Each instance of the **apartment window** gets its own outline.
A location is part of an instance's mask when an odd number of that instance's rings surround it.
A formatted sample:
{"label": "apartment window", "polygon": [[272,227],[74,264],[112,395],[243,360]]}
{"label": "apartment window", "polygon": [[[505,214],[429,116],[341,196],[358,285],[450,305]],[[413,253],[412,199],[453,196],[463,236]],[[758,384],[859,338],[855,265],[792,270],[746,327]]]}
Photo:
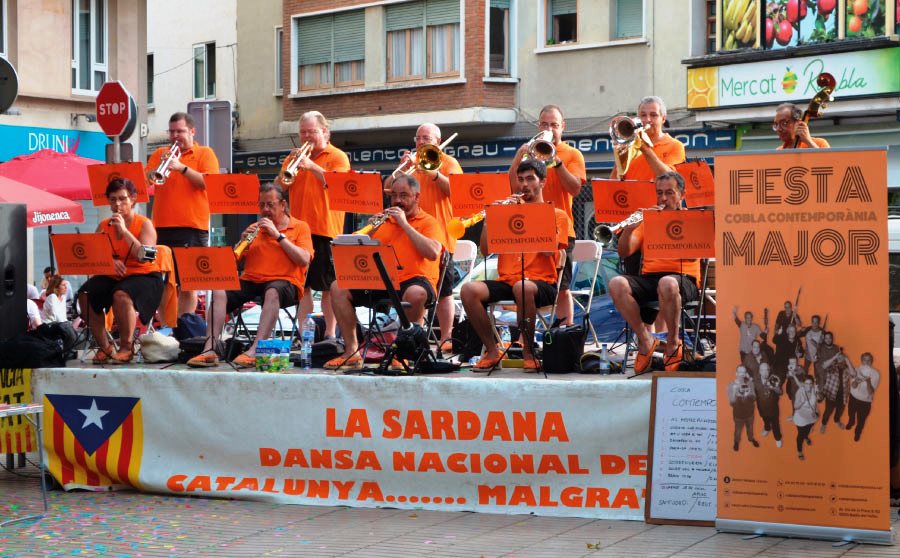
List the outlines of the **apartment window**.
{"label": "apartment window", "polygon": [[510,0],[490,0],[489,13],[489,75],[494,76],[510,76]]}
{"label": "apartment window", "polygon": [[284,36],[282,27],[275,27],[274,45],[275,59],[274,77],[275,89],[275,95],[281,95],[283,91],[283,82],[282,78],[283,66],[283,40]]}
{"label": "apartment window", "polygon": [[154,54],[150,53],[147,56],[147,105],[154,105]]}
{"label": "apartment window", "polygon": [[194,46],[194,99],[209,99],[216,97],[216,60],[215,43],[213,42]]}
{"label": "apartment window", "polygon": [[548,0],[548,15],[547,44],[555,44],[577,42],[577,0]]}
{"label": "apartment window", "polygon": [[615,38],[620,38],[641,37],[643,34],[643,0],[615,0]]}
{"label": "apartment window", "polygon": [[459,0],[427,0],[388,6],[386,10],[387,52],[388,81],[398,81],[459,75],[460,67],[460,28],[459,24],[460,8]]}
{"label": "apartment window", "polygon": [[107,0],[72,0],[73,15],[72,24],[72,90],[87,92],[94,92],[98,91],[107,78],[107,46],[108,36],[107,13]]}
{"label": "apartment window", "polygon": [[365,22],[363,10],[356,10],[298,20],[299,50],[298,54],[300,90],[324,89],[364,84],[365,58]]}
{"label": "apartment window", "polygon": [[716,0],[706,0],[706,24],[705,28],[706,44],[706,53],[710,54],[716,52]]}

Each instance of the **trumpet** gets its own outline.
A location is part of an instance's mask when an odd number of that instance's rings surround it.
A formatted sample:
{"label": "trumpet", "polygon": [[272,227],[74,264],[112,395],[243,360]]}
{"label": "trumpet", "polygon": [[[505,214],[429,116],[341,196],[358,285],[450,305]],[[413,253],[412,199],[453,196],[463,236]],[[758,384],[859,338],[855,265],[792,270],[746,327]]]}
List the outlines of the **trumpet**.
{"label": "trumpet", "polygon": [[553,140],[552,132],[548,130],[544,130],[535,135],[527,144],[526,152],[527,158],[534,159],[546,163],[554,160],[556,156],[556,149]]}
{"label": "trumpet", "polygon": [[258,226],[255,228],[236,244],[234,248],[234,254],[237,261],[241,261],[250,245],[255,239],[259,233],[260,227]]}
{"label": "trumpet", "polygon": [[313,144],[307,140],[297,149],[291,151],[286,158],[283,164],[282,169],[278,177],[279,181],[286,186],[290,186],[295,179],[298,172],[300,160],[305,157],[309,157],[313,149]]}
{"label": "trumpet", "polygon": [[643,221],[643,209],[639,209],[620,222],[613,225],[597,225],[593,232],[594,239],[599,242],[604,246],[610,242],[617,231],[631,225],[639,223]]}
{"label": "trumpet", "polygon": [[[483,210],[465,219],[453,219],[447,224],[448,231],[454,238],[458,239],[462,238],[465,234],[466,229],[484,220],[486,216],[486,210]],[[522,193],[512,195],[503,200],[495,202],[489,205],[507,205],[521,203]]]}
{"label": "trumpet", "polygon": [[640,119],[623,116],[618,116],[613,118],[610,124],[609,129],[610,136],[614,143],[621,145],[628,144],[628,149],[624,157],[614,148],[614,156],[618,177],[623,178],[634,158],[639,154],[642,143],[646,142],[649,147],[653,147],[653,145],[643,132],[643,124]]}
{"label": "trumpet", "polygon": [[423,144],[416,149],[416,162],[414,165],[405,160],[392,172],[391,177],[395,178],[400,174],[404,174],[409,175],[417,169],[425,171],[436,171],[442,166],[443,160],[442,161],[443,150],[454,140],[458,133],[454,133],[449,138],[439,145],[429,144]]}
{"label": "trumpet", "polygon": [[158,166],[155,170],[148,172],[148,180],[155,185],[160,186],[165,183],[171,172],[171,164],[180,157],[180,149],[178,143],[176,142],[170,146],[168,150],[163,156]]}
{"label": "trumpet", "polygon": [[371,222],[366,225],[362,228],[351,234],[360,235],[366,235],[370,234],[375,231],[385,223],[388,219],[387,213],[383,212],[377,214],[372,217]]}

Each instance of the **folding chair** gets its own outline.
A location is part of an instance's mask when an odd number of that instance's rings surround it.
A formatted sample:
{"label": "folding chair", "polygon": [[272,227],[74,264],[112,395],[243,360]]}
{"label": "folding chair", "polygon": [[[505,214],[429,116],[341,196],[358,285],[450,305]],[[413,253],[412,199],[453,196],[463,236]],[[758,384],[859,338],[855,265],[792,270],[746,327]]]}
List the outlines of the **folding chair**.
{"label": "folding chair", "polygon": [[[573,302],[584,314],[589,315],[598,275],[601,267],[602,247],[600,243],[590,240],[576,240],[572,254],[573,264],[582,264],[593,263],[592,272],[585,279],[589,278],[589,285],[585,288],[573,289],[569,290],[573,297]],[[572,287],[580,283],[582,265],[575,265],[573,270]],[[588,319],[589,328],[595,344],[599,344],[599,340],[592,322]],[[586,304],[582,304],[578,297],[587,297]]]}
{"label": "folding chair", "polygon": [[[544,331],[549,330],[554,319],[557,299],[555,298],[552,305],[539,308],[536,311],[538,321],[535,325],[542,324]],[[511,306],[515,307],[517,303],[513,300],[501,300],[489,304],[488,309],[488,314],[494,326],[494,330],[495,338],[500,342],[500,337],[497,331],[496,322],[494,315],[494,311],[496,307]],[[559,250],[560,255],[557,270],[556,288],[558,293],[566,260],[566,254],[565,250]],[[549,316],[549,323],[544,315],[548,307],[550,309]]]}

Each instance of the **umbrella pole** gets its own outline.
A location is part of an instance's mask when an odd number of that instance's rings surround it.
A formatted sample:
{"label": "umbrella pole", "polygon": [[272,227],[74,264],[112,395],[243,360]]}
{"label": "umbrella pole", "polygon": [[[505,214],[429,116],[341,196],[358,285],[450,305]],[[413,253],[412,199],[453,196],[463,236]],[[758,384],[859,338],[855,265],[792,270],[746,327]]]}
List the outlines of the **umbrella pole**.
{"label": "umbrella pole", "polygon": [[48,241],[49,249],[50,267],[55,267],[54,258],[54,254],[52,242],[52,224],[48,228]]}

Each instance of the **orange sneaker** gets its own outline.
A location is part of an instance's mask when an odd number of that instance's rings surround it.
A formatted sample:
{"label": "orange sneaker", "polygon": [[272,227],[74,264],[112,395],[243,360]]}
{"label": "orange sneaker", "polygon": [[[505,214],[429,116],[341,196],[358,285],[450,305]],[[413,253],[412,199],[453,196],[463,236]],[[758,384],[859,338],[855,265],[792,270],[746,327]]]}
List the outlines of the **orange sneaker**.
{"label": "orange sneaker", "polygon": [[635,374],[640,374],[648,370],[652,361],[653,355],[659,344],[659,340],[655,338],[648,353],[644,354],[639,352],[635,355],[634,368]]}
{"label": "orange sneaker", "polygon": [[664,359],[665,367],[665,371],[678,371],[681,363],[683,359],[683,344],[679,343],[677,348],[675,352],[670,355],[666,355]]}
{"label": "orange sneaker", "polygon": [[195,368],[205,368],[217,366],[219,363],[218,355],[212,350],[207,350],[192,358],[187,361],[187,366]]}

